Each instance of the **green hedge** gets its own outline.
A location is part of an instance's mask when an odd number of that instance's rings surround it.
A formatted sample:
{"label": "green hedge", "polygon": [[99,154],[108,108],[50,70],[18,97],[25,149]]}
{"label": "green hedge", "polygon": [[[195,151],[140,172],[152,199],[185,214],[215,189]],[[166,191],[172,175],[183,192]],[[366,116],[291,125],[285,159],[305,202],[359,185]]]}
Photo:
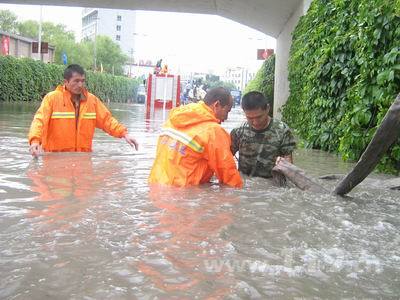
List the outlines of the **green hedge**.
{"label": "green hedge", "polygon": [[[0,56],[0,101],[40,101],[44,95],[53,90],[58,84],[62,84],[65,66],[54,64],[48,64],[26,58],[19,59],[9,56]],[[88,90],[103,100],[108,100],[118,102],[126,102],[136,98],[138,83],[139,81],[120,76],[113,76],[109,74],[101,73],[94,73],[90,71],[86,71],[86,82]]]}
{"label": "green hedge", "polygon": [[275,64],[275,55],[272,55],[264,61],[263,65],[257,73],[253,80],[249,82],[244,91],[244,95],[245,94],[251,91],[257,91],[262,93],[270,102],[270,113],[272,114],[273,110],[274,94],[274,86]]}
{"label": "green hedge", "polygon": [[[305,141],[307,146],[339,153],[345,159],[357,160],[365,149],[400,89],[400,0],[314,0],[307,14],[301,18],[294,32],[289,65],[290,97],[283,110],[283,118]],[[377,168],[382,171],[398,174],[400,169],[400,139],[389,150]]]}

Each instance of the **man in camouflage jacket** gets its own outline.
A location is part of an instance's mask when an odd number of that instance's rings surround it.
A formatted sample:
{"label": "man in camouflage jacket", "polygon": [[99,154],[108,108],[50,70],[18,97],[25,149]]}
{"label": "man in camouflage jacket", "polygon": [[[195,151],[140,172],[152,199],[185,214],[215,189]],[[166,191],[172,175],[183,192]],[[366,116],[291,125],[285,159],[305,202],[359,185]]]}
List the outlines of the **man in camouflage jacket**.
{"label": "man in camouflage jacket", "polygon": [[250,176],[254,176],[268,178],[272,177],[271,171],[274,166],[278,158],[286,159],[292,163],[293,162],[292,153],[295,148],[295,141],[289,127],[281,121],[271,118],[269,115],[270,106],[267,99],[260,92],[250,92],[242,97],[242,107],[246,116],[247,120],[241,127],[233,129],[231,133],[231,150],[234,155],[239,151],[239,171]]}

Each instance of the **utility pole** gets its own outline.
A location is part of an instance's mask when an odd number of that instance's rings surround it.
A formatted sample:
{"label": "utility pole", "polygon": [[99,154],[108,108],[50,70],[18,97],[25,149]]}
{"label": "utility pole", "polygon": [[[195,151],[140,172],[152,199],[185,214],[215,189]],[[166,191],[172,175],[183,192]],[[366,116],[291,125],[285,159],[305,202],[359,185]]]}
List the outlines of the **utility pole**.
{"label": "utility pole", "polygon": [[42,10],[43,6],[41,4],[40,7],[40,17],[39,24],[38,41],[38,50],[39,60],[42,61],[42,57],[41,52],[42,52],[41,45],[42,27]]}
{"label": "utility pole", "polygon": [[97,37],[97,27],[99,18],[97,16],[95,19],[96,24],[95,22],[95,26],[94,41],[94,71],[98,70],[97,69],[97,47],[96,43]]}
{"label": "utility pole", "polygon": [[133,48],[130,49],[131,59],[129,67],[129,77],[132,77],[132,70],[134,62],[134,58],[133,55],[134,51]]}

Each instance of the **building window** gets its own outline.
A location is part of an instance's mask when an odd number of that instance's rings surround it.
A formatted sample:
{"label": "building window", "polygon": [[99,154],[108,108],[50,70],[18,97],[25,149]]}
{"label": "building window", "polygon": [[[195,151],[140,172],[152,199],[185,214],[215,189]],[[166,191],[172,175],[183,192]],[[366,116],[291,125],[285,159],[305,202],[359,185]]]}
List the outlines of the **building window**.
{"label": "building window", "polygon": [[116,40],[119,41],[120,41],[120,37],[121,39],[120,35],[116,35]]}
{"label": "building window", "polygon": [[121,25],[117,25],[116,28],[117,31],[121,31]]}
{"label": "building window", "polygon": [[117,21],[122,21],[122,16],[120,15],[117,16]]}

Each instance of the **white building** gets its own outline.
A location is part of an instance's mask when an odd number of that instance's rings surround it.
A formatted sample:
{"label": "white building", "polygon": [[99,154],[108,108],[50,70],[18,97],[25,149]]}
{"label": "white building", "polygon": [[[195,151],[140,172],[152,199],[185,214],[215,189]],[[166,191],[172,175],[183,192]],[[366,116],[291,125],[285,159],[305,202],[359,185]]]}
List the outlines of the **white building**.
{"label": "white building", "polygon": [[237,89],[237,90],[244,91],[245,88],[250,81],[255,77],[256,73],[256,71],[250,71],[246,68],[241,67],[237,67],[235,68],[231,68],[227,69],[223,78],[224,81],[227,82],[234,84]]}
{"label": "white building", "polygon": [[132,58],[134,53],[135,45],[136,12],[131,10],[113,9],[84,8],[82,12],[82,39],[87,39],[94,40],[96,35],[103,35],[107,36],[120,45],[121,49],[128,57]]}

